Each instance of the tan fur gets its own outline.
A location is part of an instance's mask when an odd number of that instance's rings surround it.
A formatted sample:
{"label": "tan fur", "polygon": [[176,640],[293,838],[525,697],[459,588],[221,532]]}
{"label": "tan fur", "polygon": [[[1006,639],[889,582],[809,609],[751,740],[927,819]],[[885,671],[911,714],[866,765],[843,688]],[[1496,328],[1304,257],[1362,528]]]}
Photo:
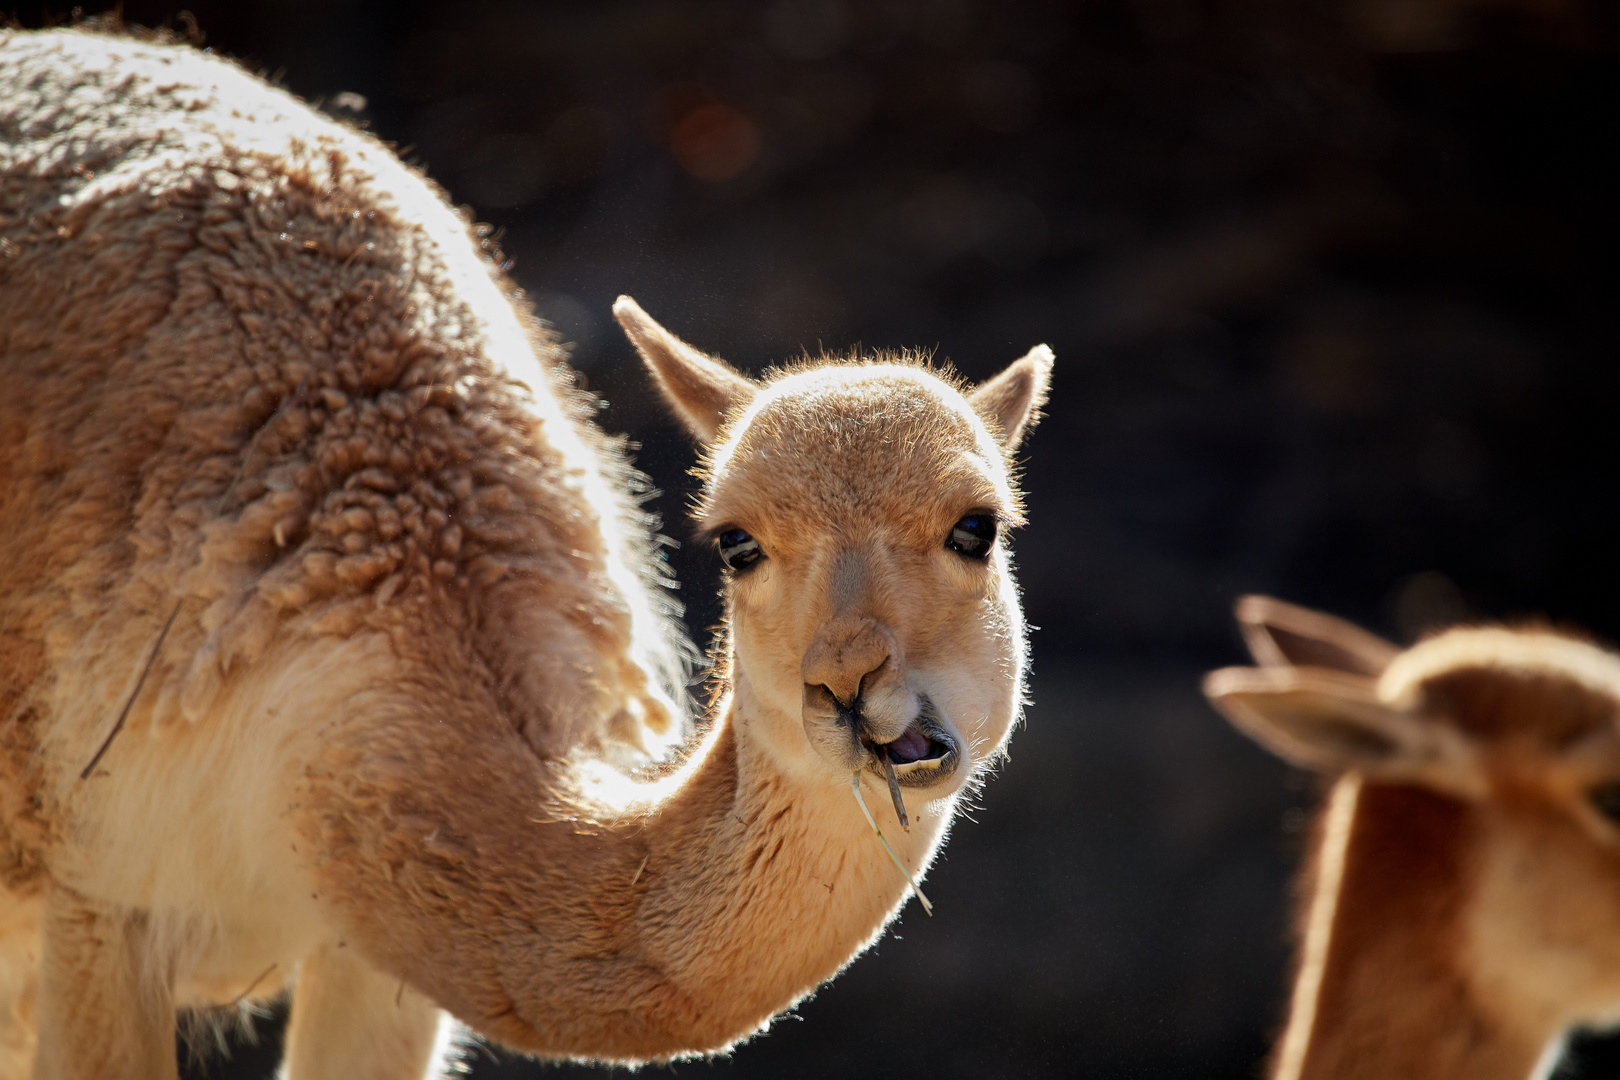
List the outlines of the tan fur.
{"label": "tan fur", "polygon": [[1307,872],[1299,968],[1289,1021],[1272,1064],[1274,1080],[1394,1076],[1423,1080],[1521,1080],[1549,1068],[1562,1034],[1572,1026],[1620,1021],[1620,824],[1597,811],[1590,793],[1620,781],[1620,657],[1579,639],[1536,628],[1455,628],[1402,652],[1345,623],[1263,598],[1246,598],[1238,612],[1261,668],[1216,671],[1205,689],[1235,724],[1297,763],[1339,776],[1315,837]]}
{"label": "tan fur", "polygon": [[[973,565],[943,547],[955,520],[975,508],[1020,519],[1007,457],[1044,397],[1051,356],[1038,350],[984,402],[917,365],[879,364],[801,370],[760,386],[689,349],[644,316],[637,345],[669,360],[658,377],[678,410],[728,433],[711,450],[703,526],[745,525],[765,541],[770,562],[728,589],[732,617],[711,724],[677,765],[656,766],[685,735],[681,656],[622,455],[583,420],[553,341],[531,321],[437,191],[370,138],[333,124],[222,60],[160,43],[64,31],[0,34],[0,561],[0,1078],[26,1074],[38,1017],[38,1076],[173,1076],[174,1008],[270,997],[296,982],[288,1077],[419,1074],[446,1056],[445,1010],[481,1033],[535,1054],[639,1061],[721,1050],[759,1029],[869,945],[905,899],[905,884],[859,818],[846,761],[813,749],[829,718],[806,705],[805,670],[839,687],[862,680],[827,650],[874,633],[888,651],[858,726],[877,742],[896,737],[925,705],[960,750],[960,768],[936,782],[908,773],[911,831],[887,830],[919,876],[942,840],[958,795],[1000,751],[1021,704],[1024,634],[1004,543]],[[868,800],[883,806],[882,785],[868,768]]]}

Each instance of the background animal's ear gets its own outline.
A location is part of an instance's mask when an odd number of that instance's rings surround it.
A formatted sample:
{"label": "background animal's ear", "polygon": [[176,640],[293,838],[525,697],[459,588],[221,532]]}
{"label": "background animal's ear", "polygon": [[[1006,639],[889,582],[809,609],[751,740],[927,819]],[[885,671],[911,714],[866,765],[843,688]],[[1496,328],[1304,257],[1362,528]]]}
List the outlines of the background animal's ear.
{"label": "background animal's ear", "polygon": [[1310,666],[1377,678],[1400,651],[1395,645],[1340,619],[1264,596],[1246,594],[1236,604],[1236,613],[1245,641],[1257,663],[1263,667]]}
{"label": "background animal's ear", "polygon": [[713,442],[728,414],[746,406],[758,388],[756,384],[724,363],[700,352],[667,331],[628,296],[620,296],[614,304],[613,313],[655,378],[667,402],[694,435],[703,442]]}
{"label": "background animal's ear", "polygon": [[1289,762],[1312,771],[1334,774],[1352,770],[1385,782],[1418,784],[1467,798],[1483,796],[1484,784],[1473,741],[1445,719],[1400,710],[1378,700],[1372,679],[1318,668],[1271,667],[1267,668],[1228,668],[1209,673],[1202,686],[1207,697],[1237,728]]}
{"label": "background animal's ear", "polygon": [[1039,410],[1047,398],[1054,355],[1047,345],[1038,345],[999,374],[976,388],[969,397],[970,405],[1001,434],[1003,445],[1009,450],[1017,446],[1024,434],[1033,427],[1039,417]]}

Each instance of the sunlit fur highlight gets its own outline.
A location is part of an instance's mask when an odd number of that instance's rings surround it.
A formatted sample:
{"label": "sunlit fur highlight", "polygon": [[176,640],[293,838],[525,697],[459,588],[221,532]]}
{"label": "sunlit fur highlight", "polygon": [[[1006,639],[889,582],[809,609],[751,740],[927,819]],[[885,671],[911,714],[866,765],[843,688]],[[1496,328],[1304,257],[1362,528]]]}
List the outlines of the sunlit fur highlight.
{"label": "sunlit fur highlight", "polygon": [[1384,701],[1409,709],[1418,705],[1425,685],[1439,676],[1467,668],[1478,668],[1525,676],[1544,676],[1550,673],[1575,681],[1596,693],[1620,697],[1620,656],[1591,642],[1543,629],[1498,626],[1459,627],[1426,639],[1397,656],[1378,680],[1378,694]]}
{"label": "sunlit fur highlight", "polygon": [[1314,881],[1300,938],[1300,955],[1284,1036],[1276,1051],[1274,1080],[1299,1080],[1314,1027],[1338,903],[1348,845],[1351,838],[1361,784],[1360,777],[1353,774],[1339,781],[1333,788],[1318,827],[1320,834],[1315,843]]}

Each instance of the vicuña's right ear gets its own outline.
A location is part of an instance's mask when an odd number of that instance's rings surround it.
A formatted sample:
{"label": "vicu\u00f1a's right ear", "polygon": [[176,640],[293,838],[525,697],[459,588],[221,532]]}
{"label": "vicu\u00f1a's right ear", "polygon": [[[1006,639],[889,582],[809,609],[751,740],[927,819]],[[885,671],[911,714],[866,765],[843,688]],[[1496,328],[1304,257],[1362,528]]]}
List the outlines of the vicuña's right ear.
{"label": "vicu\u00f1a's right ear", "polygon": [[702,442],[713,442],[729,414],[746,406],[758,389],[757,385],[721,361],[701,353],[666,330],[628,296],[620,296],[614,304],[613,313],[653,375],[667,402],[692,433]]}
{"label": "vicu\u00f1a's right ear", "polygon": [[1341,619],[1265,596],[1250,594],[1238,600],[1235,613],[1250,651],[1261,667],[1310,666],[1377,678],[1400,651],[1395,645]]}

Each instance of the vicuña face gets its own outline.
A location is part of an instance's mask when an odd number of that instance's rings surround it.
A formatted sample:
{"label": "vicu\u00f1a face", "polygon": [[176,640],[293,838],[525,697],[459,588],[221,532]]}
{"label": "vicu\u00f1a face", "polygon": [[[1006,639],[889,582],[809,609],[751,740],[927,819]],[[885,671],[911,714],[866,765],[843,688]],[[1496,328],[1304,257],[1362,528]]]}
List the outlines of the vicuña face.
{"label": "vicu\u00f1a face", "polygon": [[700,523],[726,563],[737,694],[751,699],[754,733],[787,767],[837,780],[865,767],[884,775],[892,764],[899,783],[937,797],[957,789],[1002,747],[1017,709],[1023,663],[1023,628],[1004,535],[1017,514],[1001,448],[963,397],[950,384],[914,367],[874,365],[821,368],[789,376],[763,388],[715,451]]}

